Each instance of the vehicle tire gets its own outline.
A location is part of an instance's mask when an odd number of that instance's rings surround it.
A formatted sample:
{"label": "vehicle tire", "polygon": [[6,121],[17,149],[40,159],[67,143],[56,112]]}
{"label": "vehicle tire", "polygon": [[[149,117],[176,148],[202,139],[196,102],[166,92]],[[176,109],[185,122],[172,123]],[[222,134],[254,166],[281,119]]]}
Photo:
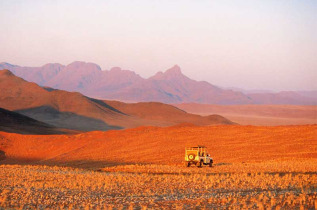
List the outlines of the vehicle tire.
{"label": "vehicle tire", "polygon": [[191,163],[190,165],[190,162],[187,162],[186,165],[188,167],[190,167]]}
{"label": "vehicle tire", "polygon": [[200,161],[198,167],[201,168],[203,164],[203,161]]}
{"label": "vehicle tire", "polygon": [[188,159],[192,161],[194,160],[196,156],[194,155],[196,154],[188,154]]}
{"label": "vehicle tire", "polygon": [[210,162],[209,165],[209,167],[212,167],[213,162]]}

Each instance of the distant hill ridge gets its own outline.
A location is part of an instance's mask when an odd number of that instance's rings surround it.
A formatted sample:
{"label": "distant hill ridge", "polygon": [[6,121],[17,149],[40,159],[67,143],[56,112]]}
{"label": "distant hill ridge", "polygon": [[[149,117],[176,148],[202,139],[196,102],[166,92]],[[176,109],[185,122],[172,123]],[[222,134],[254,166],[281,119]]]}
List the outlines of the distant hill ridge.
{"label": "distant hill ridge", "polygon": [[317,105],[317,91],[305,92],[285,91],[277,93],[266,92],[256,93],[246,93],[236,90],[226,90],[204,81],[196,81],[189,78],[182,73],[180,67],[176,65],[164,72],[159,72],[146,80],[134,72],[117,67],[104,71],[96,64],[76,61],[66,66],[55,63],[50,63],[40,67],[23,67],[6,63],[0,63],[0,69],[8,69],[18,76],[28,81],[37,83],[38,85],[69,91],[76,91],[90,97],[112,100],[117,100],[129,102],[148,102],[152,101],[166,103],[195,103],[232,105],[233,104],[279,104],[302,105]]}
{"label": "distant hill ridge", "polygon": [[[44,123],[50,126],[71,130],[85,131],[100,130],[111,130],[136,127],[141,126],[171,126],[183,123],[189,123],[197,125],[230,124],[234,124],[230,120],[218,115],[202,116],[188,113],[171,105],[159,103],[158,102],[129,104],[121,102],[97,100],[83,95],[77,92],[70,92],[62,90],[58,90],[41,87],[35,83],[26,81],[21,78],[16,76],[8,70],[0,70],[0,107],[7,110],[16,112]],[[0,131],[2,126],[7,123],[0,120]],[[35,128],[38,124],[33,123]]]}

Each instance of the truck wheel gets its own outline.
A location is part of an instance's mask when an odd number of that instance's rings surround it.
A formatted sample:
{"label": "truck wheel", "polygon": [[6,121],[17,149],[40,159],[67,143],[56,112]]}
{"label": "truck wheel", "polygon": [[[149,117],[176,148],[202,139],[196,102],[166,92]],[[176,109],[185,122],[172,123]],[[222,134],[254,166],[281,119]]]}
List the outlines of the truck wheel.
{"label": "truck wheel", "polygon": [[189,154],[188,157],[189,160],[192,161],[195,159],[196,155],[194,154]]}
{"label": "truck wheel", "polygon": [[209,167],[212,167],[212,164],[214,163],[210,162],[209,165]]}
{"label": "truck wheel", "polygon": [[191,163],[190,165],[190,162],[187,162],[186,165],[188,167],[190,167]]}
{"label": "truck wheel", "polygon": [[203,161],[200,161],[198,167],[201,168],[203,164]]}

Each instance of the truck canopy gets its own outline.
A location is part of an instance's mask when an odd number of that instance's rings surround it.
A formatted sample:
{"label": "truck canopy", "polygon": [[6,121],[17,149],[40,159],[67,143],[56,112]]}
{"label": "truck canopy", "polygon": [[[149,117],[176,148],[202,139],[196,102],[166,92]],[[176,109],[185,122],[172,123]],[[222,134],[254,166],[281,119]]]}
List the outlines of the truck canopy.
{"label": "truck canopy", "polygon": [[199,145],[195,147],[186,147],[185,149],[185,153],[187,156],[187,153],[195,153],[201,155],[205,154],[206,156],[207,152],[207,148],[204,146]]}

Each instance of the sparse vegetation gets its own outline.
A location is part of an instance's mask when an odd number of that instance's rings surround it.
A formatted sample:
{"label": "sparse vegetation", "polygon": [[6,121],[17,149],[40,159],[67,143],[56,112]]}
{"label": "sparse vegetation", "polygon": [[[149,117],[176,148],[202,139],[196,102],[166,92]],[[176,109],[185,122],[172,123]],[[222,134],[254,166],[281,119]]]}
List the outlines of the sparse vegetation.
{"label": "sparse vegetation", "polygon": [[[7,208],[37,208],[41,209],[50,208],[65,208],[74,209],[83,208],[87,209],[92,208],[108,209],[125,207],[142,209],[151,208],[192,208],[196,207],[207,208],[224,208],[228,207],[239,208],[296,208],[317,208],[317,173],[311,170],[310,162],[306,161],[299,169],[297,164],[292,166],[293,170],[276,168],[276,173],[272,167],[268,167],[269,171],[263,171],[262,164],[248,164],[243,166],[227,165],[216,166],[212,169],[180,168],[176,166],[156,165],[132,165],[106,168],[101,171],[92,171],[62,167],[34,166],[0,165],[0,207]],[[283,165],[293,164],[289,162]]]}

